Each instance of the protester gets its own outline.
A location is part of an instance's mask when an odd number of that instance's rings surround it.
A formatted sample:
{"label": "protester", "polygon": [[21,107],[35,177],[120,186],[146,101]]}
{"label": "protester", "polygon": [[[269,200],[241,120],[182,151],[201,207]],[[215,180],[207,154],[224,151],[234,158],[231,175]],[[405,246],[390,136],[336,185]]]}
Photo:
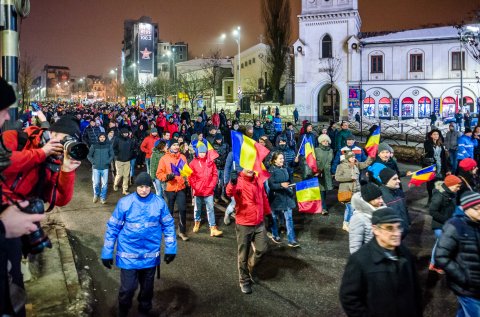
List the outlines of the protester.
{"label": "protester", "polygon": [[331,167],[331,174],[335,174],[337,167],[340,162],[340,156],[345,154],[347,152],[352,151],[355,155],[356,159],[358,162],[362,162],[366,161],[367,157],[362,149],[356,145],[355,137],[352,135],[346,137],[346,145],[339,150],[336,154],[332,164]]}
{"label": "protester", "polygon": [[465,128],[464,134],[458,139],[458,143],[457,160],[460,161],[467,158],[471,158],[474,159],[474,147],[478,147],[478,142],[477,138],[473,138],[472,134],[472,130],[469,128]]}
{"label": "protester", "polygon": [[163,140],[157,140],[150,159],[150,177],[152,178],[156,193],[156,195],[163,198],[164,187],[164,183],[159,180],[156,176],[157,171],[160,159],[164,156],[167,150],[166,147],[166,142]]}
{"label": "protester", "polygon": [[432,251],[432,255],[429,267],[429,270],[442,274],[444,274],[444,272],[436,267],[434,257],[437,244],[442,232],[442,228],[446,221],[450,219],[456,210],[456,196],[461,187],[462,180],[456,176],[450,175],[445,178],[444,182],[436,182],[432,200],[429,207],[429,212],[432,217],[432,228],[436,241]]}
{"label": "protester", "polygon": [[121,128],[121,135],[115,139],[113,146],[114,155],[115,154],[116,174],[113,187],[114,191],[118,191],[121,181],[122,183],[122,192],[124,196],[129,194],[128,190],[130,177],[130,166],[132,155],[134,151],[134,145],[133,141],[129,136],[129,131],[125,128]]}
{"label": "protester", "polygon": [[457,168],[457,158],[458,140],[460,136],[459,132],[455,130],[455,127],[453,123],[449,123],[449,129],[445,137],[445,148],[448,152],[448,157],[450,166],[452,173],[456,174]]}
{"label": "protester", "polygon": [[132,300],[139,283],[140,291],[138,297],[138,310],[140,314],[148,315],[152,307],[154,284],[155,268],[160,265],[160,252],[162,239],[164,243],[164,261],[168,264],[174,260],[177,252],[177,248],[174,221],[163,199],[151,193],[152,179],[146,172],[139,174],[135,180],[136,192],[120,199],[111,217],[108,222],[101,257],[103,265],[110,270],[113,263],[113,252],[116,244],[116,265],[121,269],[120,278],[118,316],[127,316],[132,304]]}
{"label": "protester", "polygon": [[152,128],[150,131],[150,135],[146,136],[145,138],[141,144],[140,149],[144,154],[145,152],[145,163],[147,167],[147,173],[150,173],[150,160],[154,146],[155,142],[160,139],[158,135],[158,132],[156,128]]}
{"label": "protester", "polygon": [[425,153],[423,158],[422,167],[427,167],[433,165],[436,167],[435,174],[435,178],[427,182],[428,202],[429,204],[432,199],[432,191],[433,191],[435,182],[444,179],[446,175],[450,170],[447,164],[447,156],[446,151],[443,145],[441,133],[439,130],[434,129],[429,132],[424,143],[424,149]]}
{"label": "protester", "polygon": [[374,238],[349,257],[343,276],[340,288],[340,301],[347,316],[381,316],[418,317],[422,316],[422,308],[421,301],[422,295],[418,280],[414,259],[407,248],[401,243],[402,227],[402,220],[395,211],[390,208],[383,208],[373,213],[372,220],[372,230]]}
{"label": "protester", "polygon": [[458,176],[462,181],[461,187],[457,195],[457,205],[461,204],[460,203],[460,198],[464,192],[469,191],[479,191],[478,170],[477,162],[470,158],[466,158],[459,163],[458,170]]}
{"label": "protester", "polygon": [[98,138],[98,142],[90,147],[89,152],[87,158],[92,164],[92,179],[94,196],[93,197],[93,203],[97,203],[100,198],[102,205],[106,203],[108,184],[109,166],[114,157],[114,154],[112,144],[106,141],[106,137],[105,133],[100,133]]}
{"label": "protester", "polygon": [[319,185],[321,194],[322,206],[322,215],[328,215],[327,202],[327,192],[333,189],[332,175],[331,170],[331,164],[333,157],[333,151],[330,146],[331,141],[328,135],[323,134],[318,137],[318,141],[319,145],[315,150],[315,154],[318,173]]}
{"label": "protester", "polygon": [[224,181],[224,173],[225,165],[229,151],[229,147],[228,144],[224,143],[222,134],[218,133],[215,136],[215,140],[212,146],[215,151],[217,152],[218,156],[214,161],[218,172],[218,182],[215,191],[216,192],[215,197],[215,202],[218,202],[220,198],[226,203],[230,203],[225,194],[226,183]]}
{"label": "protester", "polygon": [[480,311],[480,245],[479,241],[480,233],[480,193],[470,191],[464,193],[461,197],[461,204],[464,214],[454,217],[447,221],[443,228],[442,234],[438,241],[435,253],[435,264],[440,268],[444,270],[447,276],[447,282],[450,288],[457,297],[459,305],[457,316],[478,316]]}
{"label": "protester", "polygon": [[[227,186],[226,192],[229,197],[234,197],[236,204],[236,233],[238,249],[238,259],[239,281],[242,293],[247,294],[252,293],[252,289],[251,284],[257,282],[258,278],[256,274],[256,269],[267,249],[266,232],[263,220],[265,215],[271,214],[269,203],[263,185],[253,171],[244,169],[240,174],[234,170],[230,173],[230,181]],[[250,259],[250,253],[252,253],[252,257]],[[253,245],[253,252],[249,252],[252,250]]]}
{"label": "protester", "polygon": [[352,136],[352,132],[349,129],[349,125],[347,121],[342,121],[342,122],[340,126],[340,130],[336,136],[335,142],[335,146],[336,150],[340,150],[347,145],[347,139]]}

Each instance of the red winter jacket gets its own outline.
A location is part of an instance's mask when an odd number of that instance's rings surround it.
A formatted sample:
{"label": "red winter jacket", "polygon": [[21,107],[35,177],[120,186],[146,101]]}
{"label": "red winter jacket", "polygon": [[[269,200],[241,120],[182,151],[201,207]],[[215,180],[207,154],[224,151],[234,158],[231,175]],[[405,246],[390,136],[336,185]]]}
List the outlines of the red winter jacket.
{"label": "red winter jacket", "polygon": [[220,124],[220,117],[218,113],[214,113],[212,116],[212,121],[213,125],[217,127],[218,128]]}
{"label": "red winter jacket", "polygon": [[[11,164],[3,173],[6,179],[5,186],[1,186],[4,193],[17,200],[22,200],[25,198],[40,197],[45,201],[51,203],[55,187],[56,194],[55,197],[55,206],[64,206],[68,204],[72,198],[73,194],[75,178],[75,171],[69,172],[53,172],[42,164],[46,161],[46,156],[43,150],[39,146],[40,137],[36,138],[33,142],[27,142],[22,151],[17,151],[18,145],[18,137],[16,129],[3,132],[2,136],[5,146],[12,151]],[[43,180],[42,193],[34,193],[40,176],[40,168],[45,168],[45,179]],[[38,127],[32,126],[24,130],[29,136]],[[13,193],[11,188],[13,184],[15,186]]]}
{"label": "red winter jacket", "polygon": [[263,184],[259,183],[257,176],[249,177],[242,172],[238,176],[238,180],[236,185],[232,185],[231,181],[227,186],[226,193],[229,197],[234,197],[236,204],[235,211],[236,209],[236,223],[240,225],[251,226],[255,226],[260,224],[263,222],[264,216],[270,214],[271,211],[267,197]]}
{"label": "red winter jacket", "polygon": [[140,150],[146,154],[146,158],[151,158],[151,157],[155,142],[160,139],[158,135],[156,136],[148,135],[143,141],[141,144],[140,149]]}
{"label": "red winter jacket", "polygon": [[158,116],[156,120],[156,123],[157,127],[164,129],[165,129],[167,121],[164,115],[162,114],[158,115]]}
{"label": "red winter jacket", "polygon": [[206,159],[208,157],[201,158],[197,157],[192,160],[189,165],[193,172],[191,176],[187,179],[192,188],[193,192],[193,196],[204,197],[211,196],[214,194],[214,190],[218,180],[218,174],[216,166],[214,162]]}
{"label": "red winter jacket", "polygon": [[169,132],[170,132],[171,137],[173,137],[173,134],[176,132],[178,132],[178,125],[174,123],[167,122],[166,126],[166,130]]}

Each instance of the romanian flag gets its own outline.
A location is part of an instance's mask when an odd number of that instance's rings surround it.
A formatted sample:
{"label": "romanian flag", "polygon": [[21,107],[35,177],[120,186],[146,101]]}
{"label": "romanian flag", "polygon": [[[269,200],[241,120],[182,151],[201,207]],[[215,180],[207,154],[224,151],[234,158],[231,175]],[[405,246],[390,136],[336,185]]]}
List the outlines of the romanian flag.
{"label": "romanian flag", "polygon": [[435,179],[436,173],[436,165],[432,165],[430,166],[422,169],[415,172],[414,172],[408,185],[409,186],[417,186],[421,185],[421,184],[432,180]]}
{"label": "romanian flag", "polygon": [[304,135],[302,142],[299,149],[299,154],[304,156],[306,160],[307,165],[310,167],[314,174],[318,172],[315,155],[313,141],[312,143],[311,137],[306,138],[306,135]]}
{"label": "romanian flag", "polygon": [[378,150],[378,146],[380,142],[380,132],[381,128],[377,126],[377,128],[372,134],[368,140],[368,141],[365,147],[365,151],[366,151],[369,157],[376,157]]}
{"label": "romanian flag", "polygon": [[320,191],[318,178],[314,177],[316,178],[309,179],[296,183],[296,195],[298,204],[299,212],[310,213],[320,213],[322,210],[321,196]]}
{"label": "romanian flag", "polygon": [[177,165],[174,165],[172,162],[171,164],[171,168],[174,175],[179,176],[189,177],[193,172],[189,166],[182,160],[184,159],[180,159]]}
{"label": "romanian flag", "polygon": [[201,142],[197,139],[192,141],[191,144],[195,152],[196,156],[198,156],[198,147],[203,145],[207,147],[207,157],[210,161],[214,161],[215,159],[219,157],[219,155],[214,149],[212,145],[205,139],[204,138]]}
{"label": "romanian flag", "polygon": [[266,169],[262,162],[269,153],[268,149],[262,145],[256,142],[252,139],[235,130],[231,131],[232,146],[232,150],[233,158],[234,162],[244,169],[251,170],[256,172],[262,184],[270,175]]}

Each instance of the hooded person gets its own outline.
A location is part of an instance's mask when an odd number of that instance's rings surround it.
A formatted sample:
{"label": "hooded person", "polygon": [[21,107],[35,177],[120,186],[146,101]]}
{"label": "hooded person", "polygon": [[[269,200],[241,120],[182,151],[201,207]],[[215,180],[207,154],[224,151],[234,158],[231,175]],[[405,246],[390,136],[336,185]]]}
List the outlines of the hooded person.
{"label": "hooded person", "polygon": [[124,195],[128,195],[128,190],[130,178],[130,166],[132,157],[135,150],[135,144],[134,140],[129,137],[129,130],[123,127],[120,131],[120,136],[114,139],[113,149],[115,156],[115,166],[116,174],[113,187],[114,191],[118,191],[121,181],[122,183],[122,191]]}
{"label": "hooded person", "polygon": [[138,310],[140,314],[148,315],[152,307],[153,290],[156,267],[160,265],[162,240],[164,244],[164,261],[167,265],[174,260],[177,252],[177,246],[174,221],[164,200],[150,192],[153,185],[151,177],[143,171],[135,179],[136,192],[119,199],[114,211],[107,224],[101,256],[102,263],[106,268],[111,269],[113,262],[113,255],[116,247],[116,265],[120,270],[120,284],[118,298],[118,316],[126,317],[132,305],[132,299],[139,284],[140,290],[138,297]]}
{"label": "hooded person", "polygon": [[107,141],[107,135],[103,132],[99,134],[98,142],[90,147],[87,159],[91,162],[92,166],[93,199],[93,203],[97,203],[100,198],[101,204],[105,204],[107,196],[109,170],[110,164],[114,158],[114,151],[111,143]]}
{"label": "hooded person", "polygon": [[216,133],[214,142],[212,145],[213,149],[218,153],[218,157],[214,160],[218,173],[218,184],[216,187],[215,196],[216,196],[215,200],[217,203],[220,197],[225,203],[229,203],[229,201],[225,195],[225,191],[226,185],[224,181],[224,173],[225,165],[228,154],[230,150],[229,145],[224,142],[223,137],[221,133]]}
{"label": "hooded person", "polygon": [[384,203],[382,197],[382,193],[379,187],[372,183],[367,183],[361,187],[360,192],[355,193],[352,197],[351,204],[354,211],[349,223],[349,249],[351,254],[357,251],[364,244],[368,243],[373,237],[372,228],[372,223],[371,221],[373,213],[380,208],[384,207]]}

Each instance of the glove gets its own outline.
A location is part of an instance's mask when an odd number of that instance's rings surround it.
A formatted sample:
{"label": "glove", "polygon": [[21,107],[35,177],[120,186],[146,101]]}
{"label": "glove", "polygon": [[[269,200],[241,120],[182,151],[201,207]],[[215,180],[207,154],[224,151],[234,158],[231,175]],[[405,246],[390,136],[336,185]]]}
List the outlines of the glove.
{"label": "glove", "polygon": [[166,177],[166,181],[170,181],[174,179],[175,177],[175,176],[172,172],[170,175],[169,173]]}
{"label": "glove", "polygon": [[164,256],[164,260],[166,263],[167,264],[168,264],[174,260],[176,256],[176,254],[165,254]]}
{"label": "glove", "polygon": [[113,264],[113,259],[101,259],[103,264],[106,268],[111,269]]}
{"label": "glove", "polygon": [[238,178],[238,174],[237,171],[233,170],[230,173],[230,182],[234,185],[238,184],[237,183]]}

